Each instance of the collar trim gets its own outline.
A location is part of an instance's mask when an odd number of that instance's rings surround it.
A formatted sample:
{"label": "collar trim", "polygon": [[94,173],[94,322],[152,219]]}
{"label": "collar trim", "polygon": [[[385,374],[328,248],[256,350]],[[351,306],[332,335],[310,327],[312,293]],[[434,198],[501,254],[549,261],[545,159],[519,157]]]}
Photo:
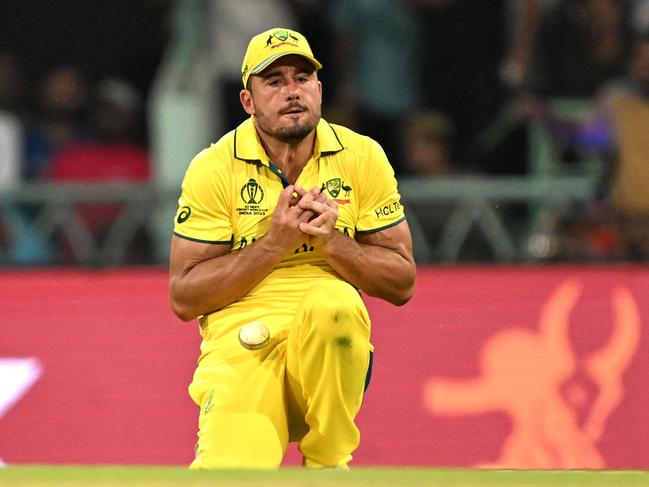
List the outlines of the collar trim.
{"label": "collar trim", "polygon": [[[248,162],[257,162],[269,167],[269,158],[265,152],[253,123],[252,116],[236,128],[234,132],[234,158]],[[323,119],[321,119],[316,128],[316,141],[314,151],[314,156],[326,155],[338,152],[345,149],[336,132],[333,126]]]}

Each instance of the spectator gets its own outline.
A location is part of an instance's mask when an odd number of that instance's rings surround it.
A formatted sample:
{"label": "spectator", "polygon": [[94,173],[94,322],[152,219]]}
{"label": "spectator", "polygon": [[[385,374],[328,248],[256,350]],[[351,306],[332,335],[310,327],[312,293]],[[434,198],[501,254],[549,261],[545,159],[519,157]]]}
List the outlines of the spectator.
{"label": "spectator", "polygon": [[640,34],[649,31],[649,0],[629,0],[630,4],[630,14],[629,16],[632,21],[632,26],[635,33]]}
{"label": "spectator", "polygon": [[20,167],[22,160],[23,130],[21,119],[21,73],[14,58],[9,52],[0,53],[0,188],[17,183],[20,178]]}
{"label": "spectator", "polygon": [[507,0],[505,12],[506,20],[506,38],[503,55],[499,68],[499,75],[503,90],[503,96],[498,114],[491,119],[488,124],[481,129],[473,141],[475,153],[474,158],[481,161],[482,165],[491,173],[512,174],[525,174],[529,173],[528,160],[528,119],[538,116],[542,109],[538,101],[531,92],[531,69],[540,26],[549,9],[555,6],[560,0]]}
{"label": "spectator", "polygon": [[[98,83],[91,113],[92,129],[92,139],[85,142],[67,145],[56,155],[48,172],[49,179],[53,181],[94,183],[107,182],[146,181],[150,178],[151,167],[147,151],[137,142],[140,129],[137,125],[142,102],[139,93],[128,83],[119,79],[106,79]],[[95,204],[78,207],[79,213],[84,223],[101,243],[120,212],[121,206],[113,204]],[[148,236],[142,233],[138,236],[130,258],[138,263],[149,261]],[[73,260],[79,256],[67,256]]]}
{"label": "spectator", "polygon": [[334,98],[326,107],[332,121],[345,124],[363,131],[380,142],[396,172],[403,171],[404,167],[400,160],[399,134],[404,115],[421,106],[418,68],[423,64],[418,57],[419,32],[415,12],[400,1],[394,0],[379,0],[371,2],[360,0],[337,0],[329,6],[335,55],[331,60],[339,65],[333,67],[338,77]]}
{"label": "spectator", "polygon": [[67,145],[56,155],[48,172],[49,179],[60,181],[94,182],[102,181],[148,180],[150,173],[150,164],[147,151],[137,143],[141,129],[138,124],[142,101],[138,92],[127,82],[117,79],[106,79],[98,83],[91,113],[91,139]]}
{"label": "spectator", "polygon": [[546,0],[509,0],[507,4],[509,24],[509,34],[504,59],[500,68],[500,74],[503,81],[513,93],[526,88],[528,81],[529,71],[532,60],[537,33],[543,14]]}
{"label": "spectator", "polygon": [[50,264],[54,258],[54,254],[49,242],[43,238],[25,215],[23,209],[6,202],[0,202],[0,265],[8,264],[13,265],[41,265]]}
{"label": "spectator", "polygon": [[598,92],[592,117],[586,125],[577,130],[577,140],[581,148],[598,151],[610,164],[607,173],[602,178],[600,190],[596,198],[583,210],[580,220],[562,221],[562,233],[561,257],[570,260],[647,260],[649,256],[649,205],[646,196],[649,192],[649,141],[646,128],[649,124],[649,35],[640,34],[634,41],[626,75],[605,84]]}
{"label": "spectator", "polygon": [[621,1],[616,0],[574,0],[560,3],[550,10],[541,23],[536,49],[534,64],[534,90],[537,94],[556,97],[592,97],[605,80],[623,74],[628,51],[629,37],[626,13]]}
{"label": "spectator", "polygon": [[[23,129],[21,117],[24,113],[22,102],[22,73],[17,61],[11,53],[0,53],[0,192],[5,191],[20,183],[23,142]],[[47,243],[40,236],[30,221],[28,209],[8,201],[0,201],[0,263],[9,263],[21,265],[47,264],[52,256]]]}
{"label": "spectator", "polygon": [[15,56],[10,51],[0,51],[0,109],[22,116],[24,111],[23,100],[23,79],[22,70]]}
{"label": "spectator", "polygon": [[35,180],[43,178],[49,167],[55,154],[65,145],[83,140],[86,136],[83,126],[87,99],[87,90],[86,83],[80,71],[72,67],[65,67],[53,70],[46,75],[41,84],[41,88],[38,97],[39,105],[33,119],[29,124],[26,137],[26,156],[24,175],[27,180]]}
{"label": "spectator", "polygon": [[18,182],[20,173],[20,167],[22,151],[22,128],[20,122],[16,116],[9,112],[6,112],[0,109],[0,187],[10,185]]}
{"label": "spectator", "polygon": [[[501,75],[508,92],[508,100],[504,103],[500,114],[478,135],[476,147],[481,150],[481,159],[489,161],[488,167],[497,167],[499,160],[528,161],[533,171],[541,170],[538,158],[542,151],[529,147],[529,121],[536,130],[533,136],[538,141],[539,130],[551,132],[551,143],[563,167],[589,156],[576,147],[574,123],[569,117],[557,117],[546,104],[547,98],[566,97],[589,99],[606,80],[623,72],[628,49],[627,11],[618,0],[577,0],[573,1],[541,0],[526,0],[514,4],[510,2],[512,22],[512,35],[501,70]],[[526,167],[516,172],[527,172],[530,168]],[[533,152],[535,161],[528,158]]]}
{"label": "spectator", "polygon": [[649,139],[646,134],[649,123],[649,33],[637,35],[634,44],[627,74],[624,78],[610,84],[602,90],[598,121],[592,125],[596,130],[591,130],[588,142],[597,143],[609,153],[614,154],[615,165],[611,175],[610,200],[614,214],[618,217],[623,254],[630,260],[645,260],[649,258],[649,201],[646,196],[649,192]]}
{"label": "spectator", "polygon": [[[430,110],[418,112],[407,118],[404,124],[402,141],[404,170],[406,175],[420,179],[442,177],[446,176],[457,170],[452,158],[455,128],[450,119],[440,112]],[[413,201],[408,204],[409,215],[413,216],[422,226],[422,230],[429,242],[438,242],[443,234],[445,226],[453,209],[453,205],[446,202],[438,202],[433,206]]]}
{"label": "spectator", "polygon": [[455,141],[455,162],[464,168],[475,167],[476,161],[480,161],[480,170],[491,171],[488,163],[475,153],[474,142],[476,135],[492,121],[500,109],[505,93],[500,76],[500,68],[506,47],[507,37],[505,0],[407,0],[408,4],[414,7],[421,33],[418,42],[419,56],[417,64],[421,67],[422,90],[423,102],[426,107],[442,111],[450,117],[457,129]]}
{"label": "spectator", "polygon": [[451,156],[455,129],[451,121],[441,113],[432,111],[416,113],[405,122],[402,146],[404,151],[403,156],[404,165],[407,172],[413,175],[430,177],[446,175],[450,173],[453,167]]}

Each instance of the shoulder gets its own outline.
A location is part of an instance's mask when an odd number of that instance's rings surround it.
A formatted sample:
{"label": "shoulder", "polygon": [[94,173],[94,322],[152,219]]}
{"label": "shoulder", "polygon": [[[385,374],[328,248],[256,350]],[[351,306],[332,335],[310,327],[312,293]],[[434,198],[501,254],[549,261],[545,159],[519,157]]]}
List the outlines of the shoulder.
{"label": "shoulder", "polygon": [[337,153],[343,171],[351,180],[352,184],[363,190],[358,194],[367,194],[367,191],[394,185],[394,171],[385,153],[379,143],[370,137],[359,133],[341,125],[331,124],[331,128],[337,135],[343,150]]}
{"label": "shoulder", "polygon": [[234,134],[232,131],[221,138],[221,139],[200,151],[191,161],[186,170],[182,183],[182,189],[183,193],[201,194],[206,197],[219,193],[227,192],[232,179],[233,167],[235,160],[233,156],[233,142]]}
{"label": "shoulder", "polygon": [[368,136],[359,133],[345,126],[329,123],[329,125],[343,147],[345,151],[347,151],[352,155],[365,158],[377,151],[384,153],[379,143]]}
{"label": "shoulder", "polygon": [[222,137],[221,139],[200,151],[190,162],[187,173],[220,173],[225,170],[229,169],[232,164],[234,157],[234,131],[232,131]]}

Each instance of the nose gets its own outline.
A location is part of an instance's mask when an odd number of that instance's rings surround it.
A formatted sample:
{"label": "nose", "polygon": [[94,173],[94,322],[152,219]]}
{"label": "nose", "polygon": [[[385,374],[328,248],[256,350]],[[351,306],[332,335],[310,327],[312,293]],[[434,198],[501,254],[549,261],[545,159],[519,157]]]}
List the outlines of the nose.
{"label": "nose", "polygon": [[292,100],[299,99],[300,95],[299,84],[295,81],[289,81],[285,86],[285,90],[287,98],[287,99]]}

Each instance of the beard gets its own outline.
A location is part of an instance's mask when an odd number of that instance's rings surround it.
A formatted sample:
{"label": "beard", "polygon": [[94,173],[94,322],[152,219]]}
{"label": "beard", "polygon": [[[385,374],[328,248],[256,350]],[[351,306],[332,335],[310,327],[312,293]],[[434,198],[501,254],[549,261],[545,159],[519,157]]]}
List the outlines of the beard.
{"label": "beard", "polygon": [[257,113],[256,118],[258,127],[265,133],[285,143],[295,143],[299,142],[305,138],[314,130],[321,118],[321,114],[319,110],[302,121],[299,117],[295,117],[291,122],[285,125],[274,126],[270,123],[270,119],[261,113]]}
{"label": "beard", "polygon": [[314,116],[305,122],[300,122],[296,121],[293,125],[286,127],[279,127],[272,135],[283,142],[290,143],[298,142],[304,139],[316,126],[318,120],[313,120]]}

